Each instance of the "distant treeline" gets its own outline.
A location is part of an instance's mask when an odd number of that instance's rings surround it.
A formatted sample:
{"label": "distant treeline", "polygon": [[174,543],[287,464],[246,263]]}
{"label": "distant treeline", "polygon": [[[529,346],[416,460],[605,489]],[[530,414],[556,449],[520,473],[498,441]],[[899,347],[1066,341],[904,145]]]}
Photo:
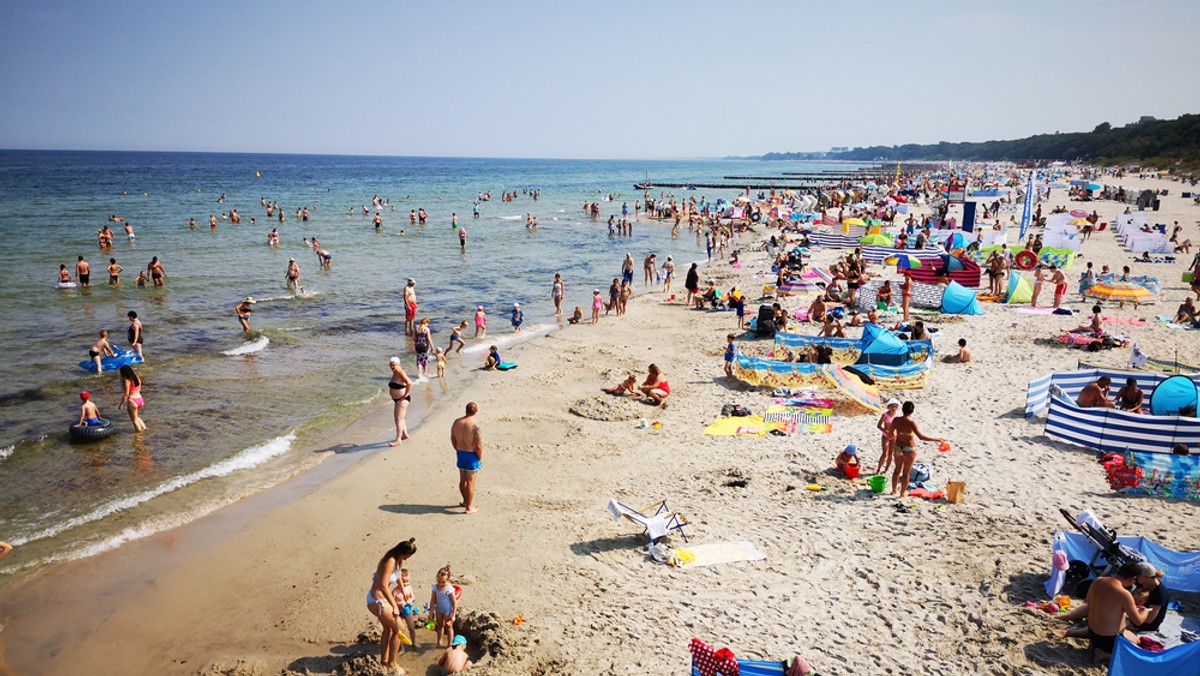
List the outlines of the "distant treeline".
{"label": "distant treeline", "polygon": [[837,153],[770,153],[761,157],[768,160],[819,159],[866,161],[961,160],[973,161],[1076,160],[1109,164],[1135,162],[1162,169],[1174,168],[1178,163],[1191,172],[1200,169],[1200,114],[1188,114],[1173,120],[1146,118],[1128,126],[1115,128],[1105,121],[1090,132],[1045,134],[1014,140],[952,143],[944,142],[926,145],[874,146]]}

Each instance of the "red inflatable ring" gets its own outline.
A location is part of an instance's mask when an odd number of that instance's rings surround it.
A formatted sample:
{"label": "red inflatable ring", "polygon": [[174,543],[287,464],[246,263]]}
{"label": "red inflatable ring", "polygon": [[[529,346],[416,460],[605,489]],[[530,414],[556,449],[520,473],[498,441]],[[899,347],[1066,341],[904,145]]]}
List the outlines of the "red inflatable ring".
{"label": "red inflatable ring", "polygon": [[1038,262],[1038,257],[1033,251],[1027,250],[1022,250],[1016,254],[1014,261],[1017,268],[1026,271],[1034,269]]}

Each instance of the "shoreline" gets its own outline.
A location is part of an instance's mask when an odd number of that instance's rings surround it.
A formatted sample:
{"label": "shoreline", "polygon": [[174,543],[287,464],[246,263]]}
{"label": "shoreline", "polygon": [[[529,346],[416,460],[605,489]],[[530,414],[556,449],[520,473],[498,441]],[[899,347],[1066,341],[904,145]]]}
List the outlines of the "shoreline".
{"label": "shoreline", "polygon": [[[630,304],[627,318],[545,336],[508,349],[522,364],[514,371],[484,374],[445,397],[398,453],[368,453],[328,479],[297,477],[285,483],[296,499],[258,513],[211,545],[195,535],[201,521],[151,539],[176,561],[151,579],[139,579],[110,607],[102,595],[93,606],[107,613],[95,629],[37,634],[14,623],[0,638],[57,651],[41,671],[64,674],[84,663],[115,673],[270,673],[328,666],[335,657],[376,648],[354,640],[373,623],[361,601],[378,555],[398,541],[415,535],[419,552],[409,563],[419,601],[438,567],[449,560],[464,591],[464,611],[494,612],[504,622],[522,613],[527,624],[509,630],[522,647],[485,660],[478,673],[623,673],[667,666],[669,674],[686,671],[686,644],[692,636],[759,660],[801,653],[824,674],[960,670],[967,659],[983,673],[1103,673],[1085,662],[1078,644],[1053,640],[1049,622],[1024,610],[1023,601],[1038,598],[1049,560],[1049,534],[1063,525],[1056,509],[1096,508],[1110,526],[1181,550],[1195,546],[1200,505],[1113,495],[1088,450],[1045,439],[1039,421],[1022,417],[1026,383],[1050,371],[1074,368],[1079,351],[1030,347],[1036,337],[1078,323],[1078,318],[1045,318],[986,303],[984,317],[925,319],[941,329],[942,352],[958,337],[972,338],[978,364],[937,365],[926,389],[897,393],[916,402],[924,431],[953,440],[954,452],[917,451],[942,480],[966,479],[969,499],[957,505],[873,496],[828,472],[834,454],[847,443],[858,443],[872,463],[879,452],[874,415],[836,413],[829,435],[752,438],[701,437],[700,432],[727,401],[760,409],[769,398],[761,391],[723,382],[719,355],[734,314],[684,311],[649,292]],[[603,507],[612,496],[638,506],[664,498],[691,521],[688,537],[694,543],[748,540],[768,557],[765,561],[680,570],[649,563],[643,540],[631,524],[615,524]],[[591,420],[567,410],[651,361],[662,364],[674,387],[667,411],[630,403],[627,420]],[[468,399],[478,401],[486,448],[477,515],[456,514],[455,470],[445,431]],[[745,236],[740,272],[717,262],[706,275],[753,290],[764,257]],[[48,582],[29,607],[68,618],[79,590]],[[1152,325],[1127,329],[1153,355],[1191,336]],[[1109,235],[1087,245],[1087,260],[1127,260]],[[391,428],[390,407],[351,434],[375,437]],[[1164,306],[1183,288],[1173,273],[1182,263],[1161,269]],[[637,418],[658,416],[664,429],[633,429]],[[96,575],[97,559],[63,574]],[[253,508],[240,502],[200,521]],[[827,263],[836,251],[816,249],[814,263]],[[1128,318],[1138,311],[1111,307],[1105,313]],[[1184,597],[1185,610],[1198,611],[1197,599]],[[805,483],[826,486],[827,492],[804,491]],[[115,552],[105,565],[121,565]]]}

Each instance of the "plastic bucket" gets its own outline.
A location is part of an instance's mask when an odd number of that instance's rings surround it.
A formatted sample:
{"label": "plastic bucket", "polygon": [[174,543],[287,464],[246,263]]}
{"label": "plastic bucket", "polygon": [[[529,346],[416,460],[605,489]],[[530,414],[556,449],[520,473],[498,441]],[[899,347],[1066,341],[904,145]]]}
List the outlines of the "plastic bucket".
{"label": "plastic bucket", "polygon": [[848,464],[843,466],[843,471],[847,479],[855,479],[859,476],[860,470],[860,465],[854,464]]}
{"label": "plastic bucket", "polygon": [[867,480],[873,493],[883,493],[887,486],[887,477],[883,475],[874,475]]}

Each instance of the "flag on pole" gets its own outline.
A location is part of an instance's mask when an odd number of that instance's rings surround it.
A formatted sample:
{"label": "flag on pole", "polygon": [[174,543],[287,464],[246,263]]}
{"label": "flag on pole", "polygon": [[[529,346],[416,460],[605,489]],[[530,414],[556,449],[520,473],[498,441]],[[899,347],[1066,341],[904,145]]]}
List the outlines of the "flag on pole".
{"label": "flag on pole", "polygon": [[1033,211],[1034,185],[1034,171],[1030,171],[1024,197],[1024,208],[1021,221],[1018,241],[1024,240],[1032,219]]}

